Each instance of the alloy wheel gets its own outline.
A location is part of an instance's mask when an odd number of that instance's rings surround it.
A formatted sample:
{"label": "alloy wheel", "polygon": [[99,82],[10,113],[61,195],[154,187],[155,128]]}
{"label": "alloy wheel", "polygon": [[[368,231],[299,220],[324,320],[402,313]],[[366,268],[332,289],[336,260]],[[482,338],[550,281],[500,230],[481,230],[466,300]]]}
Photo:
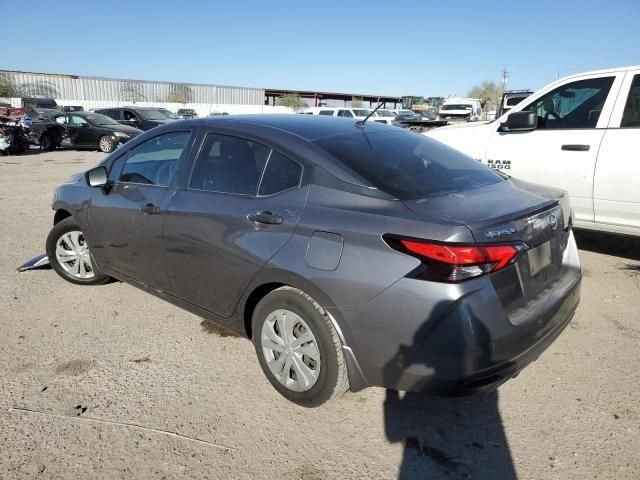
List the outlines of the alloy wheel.
{"label": "alloy wheel", "polygon": [[303,392],[312,388],[317,381],[321,366],[321,356],[315,336],[306,322],[298,315],[290,310],[278,309],[268,315],[266,320],[263,324],[261,334],[261,345],[263,354],[269,369],[276,379],[284,386],[292,391]]}
{"label": "alloy wheel", "polygon": [[79,279],[89,279],[93,278],[95,274],[92,267],[88,246],[82,232],[76,230],[65,233],[57,240],[55,252],[56,258],[59,264],[69,276]]}

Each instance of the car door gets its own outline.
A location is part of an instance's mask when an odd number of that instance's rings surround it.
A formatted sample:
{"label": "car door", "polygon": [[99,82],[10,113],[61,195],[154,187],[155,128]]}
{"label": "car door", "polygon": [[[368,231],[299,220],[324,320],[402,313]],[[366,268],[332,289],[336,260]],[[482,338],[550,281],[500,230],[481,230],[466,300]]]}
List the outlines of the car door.
{"label": "car door", "polygon": [[165,239],[167,270],[176,296],[225,318],[231,316],[243,292],[255,274],[291,237],[305,204],[308,187],[299,187],[303,169],[301,164],[259,143],[244,138],[221,134],[211,131],[205,137],[190,180],[185,188],[179,188],[171,199],[166,209],[163,235]]}
{"label": "car door", "polygon": [[577,222],[594,222],[593,195],[593,180],[597,156],[621,81],[621,75],[616,73],[589,75],[550,87],[521,107],[515,107],[512,111],[536,111],[539,126],[533,131],[515,132],[503,132],[498,128],[489,140],[486,152],[486,161],[490,167],[497,168],[514,177],[532,182],[566,189],[569,193]]}
{"label": "car door", "polygon": [[[598,155],[594,183],[594,198],[595,222],[640,230],[640,70],[633,70],[626,73],[608,128],[605,133]],[[639,230],[631,233],[640,234]]]}
{"label": "car door", "polygon": [[67,129],[68,139],[70,146],[84,147],[97,145],[97,138],[95,138],[95,132],[89,122],[84,117],[77,115],[71,114],[66,117],[68,118]]}
{"label": "car door", "polygon": [[109,172],[110,189],[93,189],[89,213],[89,232],[91,243],[95,245],[92,251],[100,265],[137,280],[159,290],[170,292],[170,286],[166,272],[162,234],[163,211],[175,190],[172,186],[173,175],[188,151],[192,131],[184,130],[160,134],[138,145],[114,161]]}

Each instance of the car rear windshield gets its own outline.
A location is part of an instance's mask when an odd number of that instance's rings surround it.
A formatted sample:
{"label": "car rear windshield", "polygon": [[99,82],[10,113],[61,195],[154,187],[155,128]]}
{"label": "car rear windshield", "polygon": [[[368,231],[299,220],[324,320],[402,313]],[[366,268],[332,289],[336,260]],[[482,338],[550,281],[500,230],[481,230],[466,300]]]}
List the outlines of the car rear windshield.
{"label": "car rear windshield", "polygon": [[137,111],[144,120],[165,120],[166,116],[154,109],[144,109],[146,110],[141,110]]}
{"label": "car rear windshield", "polygon": [[404,131],[384,132],[361,133],[337,136],[316,140],[316,144],[370,183],[374,187],[401,200],[416,199],[473,189],[503,181],[502,177],[487,167],[467,156],[441,143],[418,134]]}

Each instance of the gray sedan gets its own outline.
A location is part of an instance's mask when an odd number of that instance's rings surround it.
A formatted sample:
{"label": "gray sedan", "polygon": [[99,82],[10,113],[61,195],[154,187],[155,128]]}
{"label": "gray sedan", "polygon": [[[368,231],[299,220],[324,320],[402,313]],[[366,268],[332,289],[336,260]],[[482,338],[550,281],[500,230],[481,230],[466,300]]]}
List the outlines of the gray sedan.
{"label": "gray sedan", "polygon": [[199,119],[168,124],[139,135],[84,174],[77,175],[58,188],[53,204],[54,225],[47,239],[47,253],[58,275],[75,284],[94,285],[116,279],[127,282],[251,339],[266,377],[284,397],[303,406],[316,406],[347,391],[373,386],[445,394],[461,394],[496,388],[539,356],[564,329],[578,306],[581,272],[572,230],[571,210],[565,192],[509,178],[444,145],[425,137],[382,124],[319,116],[294,115],[256,115]]}

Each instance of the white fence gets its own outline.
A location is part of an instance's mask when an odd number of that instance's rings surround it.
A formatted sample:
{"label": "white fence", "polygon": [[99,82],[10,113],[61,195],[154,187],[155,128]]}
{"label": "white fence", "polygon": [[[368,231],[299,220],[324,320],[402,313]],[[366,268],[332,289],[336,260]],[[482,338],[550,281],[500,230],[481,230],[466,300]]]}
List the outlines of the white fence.
{"label": "white fence", "polygon": [[[295,113],[289,107],[261,105],[228,104],[178,103],[156,102],[138,102],[134,103],[121,101],[96,101],[65,99],[55,99],[59,106],[81,106],[86,110],[102,108],[131,106],[148,107],[165,108],[175,113],[179,108],[187,108],[195,110],[201,118],[208,115],[213,112],[225,112],[229,114],[254,114],[267,113],[288,114]],[[21,98],[0,98],[0,100],[9,103],[16,108],[21,107]]]}

